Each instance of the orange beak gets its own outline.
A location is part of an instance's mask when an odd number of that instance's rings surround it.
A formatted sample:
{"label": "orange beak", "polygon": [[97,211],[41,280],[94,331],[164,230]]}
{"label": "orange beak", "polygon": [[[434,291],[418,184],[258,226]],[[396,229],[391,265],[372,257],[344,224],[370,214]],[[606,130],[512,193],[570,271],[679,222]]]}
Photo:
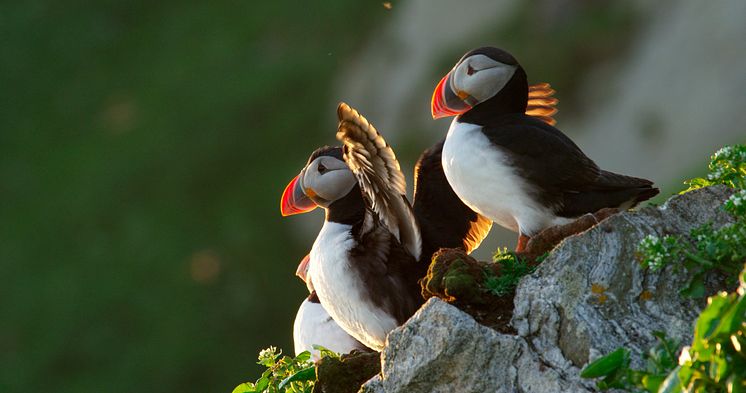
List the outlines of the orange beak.
{"label": "orange beak", "polygon": [[317,207],[316,203],[305,194],[299,180],[303,172],[297,176],[294,177],[285,188],[282,195],[280,206],[282,216],[286,216],[304,213],[311,211]]}
{"label": "orange beak", "polygon": [[451,85],[451,71],[440,80],[433,93],[431,101],[431,107],[432,117],[435,119],[463,114],[473,107],[469,104],[463,99],[470,96],[463,94],[459,94],[452,89]]}

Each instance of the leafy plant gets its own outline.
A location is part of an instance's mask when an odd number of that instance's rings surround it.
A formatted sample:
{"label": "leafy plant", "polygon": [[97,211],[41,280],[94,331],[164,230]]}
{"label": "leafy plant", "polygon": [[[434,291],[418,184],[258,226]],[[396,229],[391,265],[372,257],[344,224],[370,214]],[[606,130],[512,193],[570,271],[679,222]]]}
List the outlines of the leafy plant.
{"label": "leafy plant", "polygon": [[746,354],[743,350],[746,340],[746,268],[743,264],[746,259],[746,160],[746,145],[723,147],[711,157],[708,175],[704,178],[696,178],[685,182],[689,187],[685,192],[707,186],[722,184],[738,189],[721,207],[736,219],[734,223],[718,229],[706,224],[692,230],[688,237],[676,235],[659,236],[649,235],[640,242],[637,255],[643,266],[656,270],[677,262],[691,273],[691,280],[681,293],[688,296],[699,297],[705,294],[704,276],[707,271],[714,269],[720,270],[740,279],[738,291],[730,294],[723,292],[708,298],[708,305],[698,318],[692,343],[682,349],[677,362],[675,354],[678,344],[658,332],[654,333],[659,343],[645,355],[646,365],[644,370],[631,370],[629,349],[621,348],[587,365],[580,375],[584,378],[602,378],[596,385],[602,390],[617,388],[635,392],[697,393],[746,392]]}
{"label": "leafy plant", "polygon": [[[267,368],[255,383],[247,382],[236,387],[232,393],[277,393],[282,392],[301,393],[310,393],[314,386],[316,377],[315,366],[311,359],[311,355],[307,350],[294,357],[282,356],[282,352],[275,347],[269,347],[260,352],[257,363]],[[320,351],[320,357],[330,356],[339,357],[336,353],[319,346],[314,347]]]}
{"label": "leafy plant", "polygon": [[656,392],[676,393],[680,392],[705,393],[746,392],[746,353],[743,349],[746,345],[746,265],[740,275],[740,285],[737,291],[729,294],[724,291],[708,299],[708,305],[697,319],[692,345],[683,348],[677,362],[674,349],[679,346],[673,341],[668,339],[661,333],[654,333],[660,342],[645,355],[647,362],[644,370],[634,370],[629,368],[630,361],[629,350],[621,348],[596,360],[585,367],[581,374],[582,378],[604,378],[596,383],[599,389],[619,388],[634,392]]}
{"label": "leafy plant", "polygon": [[723,204],[723,209],[736,218],[734,223],[715,230],[711,224],[705,224],[691,231],[688,238],[678,235],[668,235],[661,237],[650,234],[640,242],[638,249],[638,258],[645,267],[657,270],[674,263],[685,268],[691,275],[691,279],[681,291],[682,295],[693,297],[701,297],[705,295],[704,279],[706,272],[716,269],[724,272],[735,278],[740,270],[741,265],[746,259],[746,190],[742,190],[746,185],[746,145],[735,145],[722,148],[712,156],[709,166],[710,173],[704,178],[696,178],[686,182],[690,187],[685,192],[701,187],[719,184],[723,184],[740,189]]}
{"label": "leafy plant", "polygon": [[625,389],[637,392],[641,391],[652,392],[657,392],[660,385],[667,377],[669,373],[677,364],[677,350],[679,343],[666,337],[663,332],[654,332],[653,335],[658,339],[658,343],[645,354],[646,366],[644,370],[634,370],[629,368],[630,362],[630,353],[628,349],[621,348],[589,364],[581,373],[582,378],[604,378],[596,385],[603,390],[614,388]]}
{"label": "leafy plant", "polygon": [[518,256],[513,252],[507,250],[507,248],[498,249],[493,257],[493,261],[500,265],[499,276],[490,270],[485,270],[485,280],[484,285],[490,292],[497,296],[503,296],[510,293],[515,288],[522,277],[533,272],[537,267],[534,265],[529,265],[526,260]]}
{"label": "leafy plant", "polygon": [[681,290],[681,294],[690,297],[701,297],[705,295],[704,276],[709,271],[715,269],[728,273],[732,277],[737,277],[741,265],[746,259],[746,190],[741,190],[730,197],[723,205],[723,209],[732,215],[737,220],[732,224],[715,230],[709,223],[692,230],[688,239],[677,235],[668,235],[661,237],[653,235],[648,235],[640,242],[637,255],[643,266],[650,268],[655,271],[671,264],[679,262],[691,273],[691,278],[687,286]]}
{"label": "leafy plant", "polygon": [[707,186],[723,184],[733,188],[746,188],[746,145],[724,146],[712,156],[708,167],[709,171],[705,178],[695,178],[684,182],[690,187],[682,192],[683,193]]}

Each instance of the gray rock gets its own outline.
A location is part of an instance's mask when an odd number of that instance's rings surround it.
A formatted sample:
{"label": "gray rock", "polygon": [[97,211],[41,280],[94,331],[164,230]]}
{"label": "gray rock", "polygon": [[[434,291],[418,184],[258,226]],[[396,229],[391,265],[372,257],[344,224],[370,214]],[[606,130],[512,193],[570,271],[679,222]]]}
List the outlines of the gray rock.
{"label": "gray rock", "polygon": [[669,267],[657,273],[642,269],[634,256],[639,241],[648,234],[688,234],[690,229],[711,221],[717,228],[732,221],[720,207],[731,191],[724,187],[712,187],[673,197],[661,207],[648,207],[635,212],[625,212],[612,217],[584,233],[568,238],[559,245],[532,275],[524,278],[517,289],[512,323],[517,335],[501,334],[476,322],[471,316],[438,299],[432,298],[405,324],[390,333],[382,355],[382,373],[362,386],[362,392],[595,392],[594,382],[580,379],[579,370],[590,361],[621,346],[630,348],[639,367],[639,354],[655,343],[652,331],[660,330],[685,342],[691,339],[693,322],[705,303],[702,299],[684,299],[677,292],[687,280],[685,273]]}
{"label": "gray rock", "polygon": [[585,392],[581,385],[563,380],[556,371],[544,366],[522,337],[503,334],[477,323],[472,317],[437,298],[431,298],[406,324],[390,333],[386,347],[382,355],[383,373],[364,385],[363,392],[518,392],[522,385],[532,386],[531,391],[561,392],[568,391]]}

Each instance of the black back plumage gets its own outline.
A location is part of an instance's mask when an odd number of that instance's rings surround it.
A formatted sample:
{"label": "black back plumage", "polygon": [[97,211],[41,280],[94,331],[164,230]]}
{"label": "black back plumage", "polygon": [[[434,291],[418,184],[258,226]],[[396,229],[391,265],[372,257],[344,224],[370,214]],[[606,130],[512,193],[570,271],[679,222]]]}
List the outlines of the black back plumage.
{"label": "black back plumage", "polygon": [[534,187],[534,195],[543,205],[552,207],[558,216],[572,218],[587,213],[592,213],[607,207],[631,207],[654,196],[659,192],[649,180],[614,173],[602,170],[579,149],[577,145],[559,130],[539,120],[524,114],[506,114],[492,118],[488,125],[483,125],[483,132],[496,149],[503,151],[523,178]]}
{"label": "black back plumage", "polygon": [[[419,307],[424,301],[421,295],[418,280],[426,274],[427,265],[420,264],[382,224],[368,225],[364,221],[353,227],[353,234],[358,240],[357,244],[350,252],[350,260],[355,262],[355,266],[351,267],[354,271],[366,285],[361,290],[367,292],[369,298],[375,305],[388,313],[400,324],[404,323]],[[366,219],[373,218],[370,214]]]}

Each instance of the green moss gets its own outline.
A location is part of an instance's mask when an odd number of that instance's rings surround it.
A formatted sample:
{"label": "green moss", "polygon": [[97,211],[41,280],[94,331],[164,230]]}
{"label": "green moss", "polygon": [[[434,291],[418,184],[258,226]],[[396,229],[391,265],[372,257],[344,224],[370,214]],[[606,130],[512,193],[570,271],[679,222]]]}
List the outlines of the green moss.
{"label": "green moss", "polygon": [[363,383],[375,375],[380,372],[380,355],[375,352],[354,352],[348,355],[343,355],[339,358],[331,357],[325,357],[320,360],[317,366],[317,381],[315,386],[313,392],[335,393],[353,393],[358,391]]}
{"label": "green moss", "polygon": [[459,250],[443,249],[435,254],[426,276],[421,282],[424,297],[437,296],[449,302],[459,302],[475,304],[482,304],[489,300],[485,297],[485,271],[490,269],[489,264],[477,261]]}

